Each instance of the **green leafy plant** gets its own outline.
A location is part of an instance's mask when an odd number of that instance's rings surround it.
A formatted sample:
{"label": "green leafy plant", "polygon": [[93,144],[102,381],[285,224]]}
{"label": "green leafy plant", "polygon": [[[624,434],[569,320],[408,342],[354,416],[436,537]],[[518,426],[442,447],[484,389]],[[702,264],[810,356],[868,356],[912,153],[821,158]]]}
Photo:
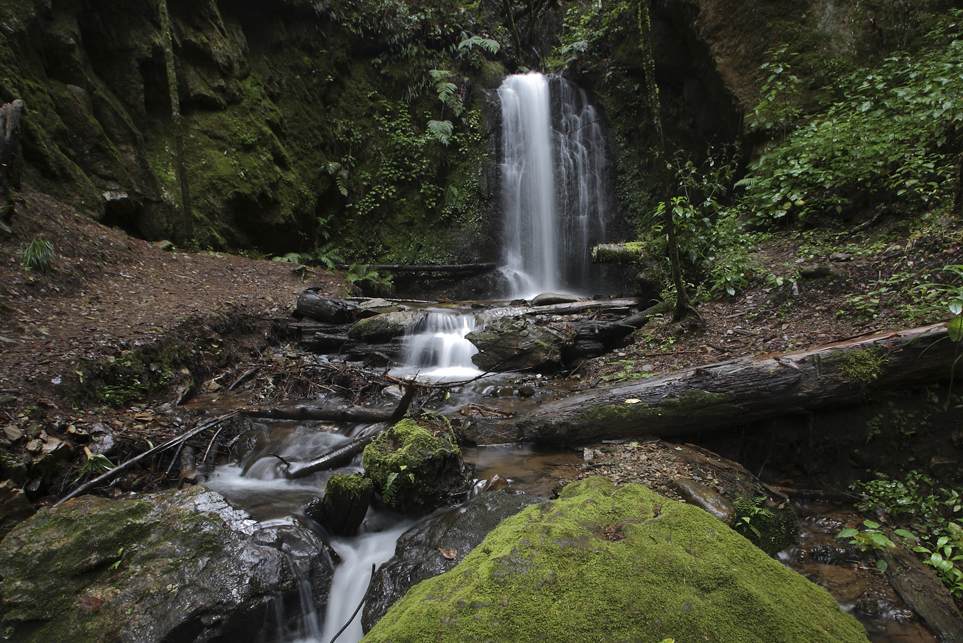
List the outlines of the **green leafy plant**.
{"label": "green leafy plant", "polygon": [[839,81],[842,97],[823,111],[806,118],[783,139],[775,142],[753,164],[748,175],[737,184],[745,190],[741,205],[761,222],[800,220],[858,212],[874,206],[916,212],[949,203],[956,157],[951,139],[963,123],[963,39],[958,38],[958,25],[963,13],[953,10],[926,38],[926,45],[919,53],[892,55],[877,65],[853,72]]}
{"label": "green leafy plant", "polygon": [[756,498],[750,503],[743,503],[740,507],[739,515],[737,515],[734,525],[735,529],[747,535],[751,533],[757,540],[763,537],[762,531],[758,525],[759,522],[769,523],[773,518],[773,512],[762,505],[766,498]]}
{"label": "green leafy plant", "polygon": [[500,45],[496,40],[475,35],[471,35],[462,39],[457,46],[457,51],[461,54],[468,53],[475,49],[479,49],[491,55],[496,55],[500,49]]}
{"label": "green leafy plant", "polygon": [[394,284],[393,279],[391,275],[382,273],[366,265],[352,264],[346,274],[345,279],[349,284],[366,287],[376,291],[386,293],[392,291]]}
{"label": "green leafy plant", "polygon": [[924,556],[923,562],[937,571],[944,583],[955,597],[959,598],[963,597],[963,526],[956,522],[949,522],[941,534],[937,536],[935,542],[929,547],[924,544],[917,545],[913,551]]}
{"label": "green leafy plant", "polygon": [[21,260],[23,267],[29,270],[44,273],[48,272],[51,268],[54,255],[54,249],[53,244],[49,241],[40,237],[36,237],[23,249]]}
{"label": "green leafy plant", "polygon": [[[861,528],[845,528],[838,533],[837,538],[846,540],[862,552],[883,551],[897,547],[895,543],[881,530],[881,524],[871,520],[864,520]],[[885,560],[879,559],[876,565],[879,570],[884,571],[888,568]]]}
{"label": "green leafy plant", "polygon": [[785,133],[794,126],[801,116],[801,110],[798,103],[802,92],[802,80],[793,72],[792,55],[788,46],[784,45],[771,51],[768,56],[768,61],[759,68],[766,76],[761,88],[762,97],[747,118],[747,124],[750,130]]}
{"label": "green leafy plant", "polygon": [[94,454],[88,447],[84,447],[85,460],[77,476],[74,480],[74,484],[85,477],[99,475],[114,468],[114,464],[103,454]]}
{"label": "green leafy plant", "polygon": [[440,102],[446,107],[450,109],[455,116],[460,116],[464,110],[464,105],[458,90],[458,86],[453,82],[454,74],[448,70],[432,69],[429,74],[434,84],[435,91]]}
{"label": "green leafy plant", "polygon": [[434,139],[443,145],[448,146],[451,141],[454,129],[453,124],[449,121],[430,120],[427,125],[427,130]]}

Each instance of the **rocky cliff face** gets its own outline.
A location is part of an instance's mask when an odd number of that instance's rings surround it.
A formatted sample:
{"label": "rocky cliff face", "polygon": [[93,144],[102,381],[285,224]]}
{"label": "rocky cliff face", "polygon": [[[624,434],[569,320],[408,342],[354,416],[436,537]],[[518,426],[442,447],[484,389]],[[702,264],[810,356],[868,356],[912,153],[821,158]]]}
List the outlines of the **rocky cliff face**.
{"label": "rocky cliff face", "polygon": [[[440,14],[368,16],[352,2],[314,3],[303,0],[263,3],[240,0],[131,0],[3,0],[0,11],[0,99],[24,98],[29,108],[25,135],[26,183],[65,198],[97,218],[148,238],[184,238],[189,209],[199,245],[215,247],[251,247],[274,251],[313,247],[333,232],[360,240],[352,250],[362,255],[458,254],[465,249],[441,234],[430,249],[416,247],[411,238],[393,233],[406,223],[416,230],[424,218],[447,218],[455,230],[472,225],[484,204],[482,86],[497,84],[502,68],[474,51],[455,60],[448,43],[452,30],[477,28],[469,15],[456,25],[441,22],[434,43],[423,32]],[[455,136],[448,146],[425,137],[426,117],[452,119],[430,90],[429,68],[448,66],[467,110],[455,123]],[[371,185],[387,188],[372,197]],[[460,189],[456,196],[445,189],[456,184]]]}

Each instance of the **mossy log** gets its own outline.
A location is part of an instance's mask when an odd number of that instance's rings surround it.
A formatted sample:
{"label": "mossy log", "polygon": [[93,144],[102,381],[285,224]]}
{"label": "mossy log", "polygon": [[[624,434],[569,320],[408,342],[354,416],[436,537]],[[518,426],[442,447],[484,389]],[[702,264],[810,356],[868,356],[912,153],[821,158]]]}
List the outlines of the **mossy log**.
{"label": "mossy log", "polygon": [[595,264],[631,264],[640,263],[645,257],[643,250],[643,244],[640,242],[628,242],[626,243],[602,244],[593,247],[592,252],[592,259]]}
{"label": "mossy log", "polygon": [[674,436],[721,429],[754,421],[822,408],[858,403],[873,391],[948,379],[956,356],[943,323],[922,328],[864,336],[808,350],[784,354],[744,358],[692,368],[653,379],[598,388],[542,405],[537,411],[518,420],[501,434],[512,434],[516,440],[546,443],[577,443],[600,439],[643,435]]}

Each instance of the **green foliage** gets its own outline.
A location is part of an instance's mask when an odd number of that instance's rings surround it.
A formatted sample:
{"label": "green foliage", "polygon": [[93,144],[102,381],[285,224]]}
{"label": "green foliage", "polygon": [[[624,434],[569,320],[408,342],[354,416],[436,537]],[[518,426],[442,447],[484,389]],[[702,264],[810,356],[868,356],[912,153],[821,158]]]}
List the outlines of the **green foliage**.
{"label": "green foliage", "polygon": [[451,72],[446,70],[432,69],[429,74],[434,84],[434,88],[438,98],[441,103],[452,111],[455,116],[460,116],[464,110],[464,105],[460,95],[458,86],[452,82],[454,76]]}
{"label": "green foliage", "polygon": [[85,477],[99,475],[114,468],[114,464],[103,454],[93,454],[88,447],[84,447],[85,460],[79,471],[77,476],[74,480],[74,484]]}
{"label": "green foliage", "polygon": [[761,86],[761,98],[747,118],[747,126],[750,131],[763,132],[771,134],[783,134],[793,127],[801,116],[801,109],[799,103],[802,91],[802,81],[792,70],[790,59],[792,55],[788,45],[783,45],[769,52],[768,61],[759,68],[767,75]]}
{"label": "green foliage", "polygon": [[787,505],[767,506],[768,500],[764,495],[757,497],[740,497],[733,502],[735,513],[732,524],[733,528],[769,554],[774,555],[795,543],[798,535],[798,526],[795,514]]}
{"label": "green foliage", "polygon": [[[954,133],[963,123],[963,40],[958,38],[958,22],[963,14],[954,10],[950,18],[927,36],[927,48],[916,54],[894,54],[875,67],[859,70],[840,80],[840,98],[824,111],[805,120],[783,140],[773,144],[751,167],[751,172],[737,184],[745,189],[742,205],[760,222],[815,219],[855,213],[876,204],[914,213],[948,203],[952,184]],[[777,83],[777,76],[759,107],[760,123],[778,122],[784,117],[764,117],[769,112],[785,115],[792,97],[780,98],[779,91],[795,91]]]}
{"label": "green foliage", "polygon": [[948,333],[951,340],[956,343],[963,343],[963,265],[949,265],[944,267],[944,272],[949,273],[952,283],[944,284],[925,284],[923,289],[936,295],[943,301],[946,309],[951,316],[948,326]]}
{"label": "green foliage", "polygon": [[334,244],[329,243],[313,251],[301,253],[294,252],[279,256],[273,257],[271,261],[298,264],[319,264],[330,270],[336,269],[338,264],[342,263],[344,259],[341,253]]}
{"label": "green foliage", "polygon": [[[850,544],[864,552],[889,550],[897,546],[882,530],[880,523],[870,520],[864,520],[861,528],[845,528],[837,534],[837,538],[848,540]],[[881,559],[877,561],[877,568],[881,571],[886,571],[887,563]]]}
{"label": "green foliage", "polygon": [[449,121],[442,121],[432,120],[428,122],[427,129],[429,134],[442,145],[447,146],[450,144],[453,134],[453,124]]}
{"label": "green foliage", "polygon": [[36,237],[23,249],[21,256],[21,262],[24,268],[28,270],[44,273],[48,272],[52,266],[52,262],[54,257],[54,248],[51,242],[40,237]]}
{"label": "green foliage", "polygon": [[963,599],[963,525],[957,522],[948,522],[944,531],[936,535],[936,540],[931,546],[921,545],[914,546],[914,551],[924,557],[924,563],[937,571],[944,583],[955,597]]}
{"label": "green foliage", "polygon": [[473,35],[465,38],[457,45],[457,49],[460,54],[470,53],[473,49],[479,49],[491,55],[496,55],[500,49],[499,43],[495,40],[490,38],[485,38],[477,35]]}
{"label": "green foliage", "polygon": [[[875,512],[893,525],[901,525],[893,531],[898,536],[912,542],[914,551],[923,557],[923,562],[936,570],[944,583],[958,597],[963,597],[963,489],[954,487],[939,487],[930,476],[913,470],[900,480],[880,475],[875,480],[855,483],[851,489],[861,494],[862,499],[858,506],[861,511]],[[844,530],[840,537],[850,536],[851,530]]]}
{"label": "green foliage", "polygon": [[886,361],[885,355],[878,351],[871,348],[845,351],[832,360],[838,362],[839,371],[849,380],[864,386],[871,384],[879,378]]}
{"label": "green foliage", "polygon": [[388,294],[394,289],[394,284],[392,275],[380,272],[367,265],[352,264],[345,276],[345,281],[353,286],[356,285],[368,290],[384,294]]}

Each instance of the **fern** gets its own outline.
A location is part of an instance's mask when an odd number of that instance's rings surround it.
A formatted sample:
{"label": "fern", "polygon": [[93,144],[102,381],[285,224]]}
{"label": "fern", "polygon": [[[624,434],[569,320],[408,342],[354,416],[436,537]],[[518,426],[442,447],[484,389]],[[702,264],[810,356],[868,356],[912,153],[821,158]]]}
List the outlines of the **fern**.
{"label": "fern", "polygon": [[24,249],[22,255],[22,266],[28,270],[45,273],[50,269],[54,255],[54,248],[51,242],[39,237],[32,240]]}
{"label": "fern", "polygon": [[447,146],[450,144],[453,133],[453,124],[449,121],[444,121],[432,120],[428,122],[427,129],[432,138],[443,145]]}
{"label": "fern", "polygon": [[464,110],[464,105],[458,93],[458,86],[451,81],[453,76],[452,72],[445,70],[433,69],[428,72],[434,84],[438,99],[453,112],[456,116],[460,116]]}
{"label": "fern", "polygon": [[463,39],[458,45],[457,48],[460,54],[469,52],[476,48],[481,49],[491,55],[496,55],[500,49],[499,43],[495,40],[475,35]]}

